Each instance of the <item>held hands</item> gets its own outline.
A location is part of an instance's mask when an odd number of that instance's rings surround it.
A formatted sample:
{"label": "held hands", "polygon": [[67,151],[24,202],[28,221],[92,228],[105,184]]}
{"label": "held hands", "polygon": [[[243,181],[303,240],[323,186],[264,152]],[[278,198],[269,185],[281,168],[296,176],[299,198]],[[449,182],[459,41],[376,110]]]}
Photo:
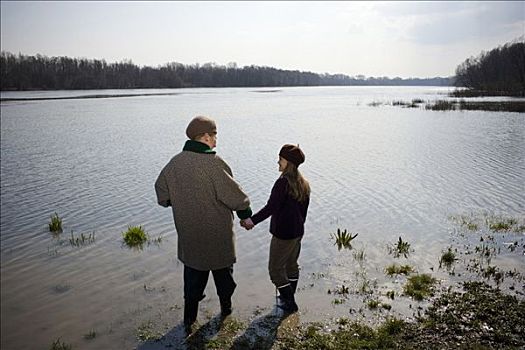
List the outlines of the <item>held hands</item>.
{"label": "held hands", "polygon": [[240,221],[240,225],[246,229],[246,230],[250,230],[255,226],[250,218],[248,218]]}

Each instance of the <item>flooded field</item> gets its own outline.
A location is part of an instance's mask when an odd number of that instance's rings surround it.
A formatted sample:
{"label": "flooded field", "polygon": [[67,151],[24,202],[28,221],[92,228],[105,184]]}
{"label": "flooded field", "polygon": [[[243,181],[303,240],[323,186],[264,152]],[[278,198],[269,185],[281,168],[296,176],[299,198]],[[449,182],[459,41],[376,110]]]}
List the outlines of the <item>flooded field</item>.
{"label": "flooded field", "polygon": [[[2,93],[2,98],[68,98],[62,99],[8,101],[1,103],[1,349],[48,348],[58,339],[76,349],[145,349],[188,346],[179,327],[182,320],[182,265],[177,259],[177,238],[170,210],[157,206],[153,184],[163,165],[184,146],[186,125],[193,116],[201,114],[212,116],[218,123],[218,153],[231,167],[235,177],[250,197],[254,211],[264,206],[278,173],[277,154],[283,143],[299,143],[307,156],[301,170],[312,186],[312,195],[300,259],[301,274],[297,296],[300,312],[285,322],[296,324],[320,321],[329,327],[343,317],[377,326],[388,316],[411,320],[428,307],[429,297],[408,296],[405,287],[410,276],[427,274],[435,279],[431,295],[464,281],[479,278],[523,300],[525,265],[525,120],[522,113],[449,110],[440,111],[394,106],[392,101],[447,100],[448,87],[311,87],[270,89],[195,89],[136,91],[139,96],[73,99],[77,96],[122,95],[130,91],[91,91]],[[260,337],[275,338],[275,291],[266,271],[270,238],[267,221],[248,232],[236,226],[237,260],[233,270],[238,286],[234,296],[234,316],[222,326],[224,332],[239,333],[237,344],[252,344]],[[199,324],[211,325],[204,331],[217,328],[219,307],[211,278],[199,314]],[[152,240],[140,250],[127,248],[121,235],[131,225],[142,225]],[[355,236],[350,247],[336,245],[337,230]],[[62,233],[50,233],[48,225],[55,212],[62,220]],[[149,93],[170,93],[166,95],[144,96]],[[207,336],[212,348],[214,334]]]}

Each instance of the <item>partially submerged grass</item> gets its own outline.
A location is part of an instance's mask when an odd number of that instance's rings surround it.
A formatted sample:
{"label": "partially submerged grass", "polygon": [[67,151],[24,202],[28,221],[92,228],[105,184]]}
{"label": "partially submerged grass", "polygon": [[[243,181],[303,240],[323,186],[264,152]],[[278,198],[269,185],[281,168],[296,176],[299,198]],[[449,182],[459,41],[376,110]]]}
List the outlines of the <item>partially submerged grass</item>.
{"label": "partially submerged grass", "polygon": [[460,110],[478,110],[496,112],[502,111],[503,112],[512,112],[525,113],[525,101],[468,101],[462,100],[458,101],[454,100],[438,100],[433,103],[425,105],[425,109],[430,110],[437,111]]}
{"label": "partially submerged grass", "polygon": [[352,236],[352,233],[348,233],[346,229],[342,231],[338,228],[336,233],[335,234],[331,234],[331,237],[336,240],[335,241],[334,245],[337,245],[339,251],[340,250],[344,248],[348,249],[352,249],[351,241],[355,239],[358,235],[358,233]]}
{"label": "partially submerged grass", "polygon": [[154,324],[150,321],[145,321],[147,322],[143,322],[137,329],[136,332],[137,338],[143,341],[153,340],[157,340],[161,339],[163,335],[161,332],[155,331],[154,326]]}
{"label": "partially submerged grass", "polygon": [[455,110],[456,108],[456,103],[453,101],[442,100],[438,100],[431,104],[427,104],[424,109],[436,111],[440,111]]}
{"label": "partially submerged grass", "polygon": [[412,297],[416,300],[420,301],[428,296],[432,295],[433,291],[433,287],[437,280],[428,274],[420,274],[409,277],[407,282],[403,288],[405,294]]}
{"label": "partially submerged grass", "polygon": [[414,270],[412,266],[408,265],[401,265],[393,264],[386,267],[385,271],[389,276],[398,275],[400,274],[407,275],[413,272]]}
{"label": "partially submerged grass", "polygon": [[391,310],[391,305],[386,303],[382,303],[378,300],[374,299],[372,299],[367,302],[367,305],[370,310],[374,310],[378,308],[381,308],[387,310]]}
{"label": "partially submerged grass", "polygon": [[71,246],[78,247],[95,242],[95,232],[90,233],[89,235],[87,234],[81,233],[81,235],[76,237],[73,234],[73,230],[71,233],[71,238],[70,236],[69,242]]}
{"label": "partially submerged grass", "polygon": [[328,294],[331,294],[333,292],[334,294],[347,295],[349,292],[349,288],[347,286],[343,285],[340,287],[338,287],[333,290],[328,290]]}
{"label": "partially submerged grass", "polygon": [[450,216],[449,219],[470,231],[477,231],[481,228],[484,228],[493,232],[513,232],[520,233],[525,232],[525,219],[508,216],[498,215],[494,215],[485,213],[477,214],[472,213],[468,215],[462,215]]}
{"label": "partially submerged grass", "polygon": [[48,223],[49,229],[50,231],[56,233],[62,232],[62,220],[55,211],[54,215],[51,216],[51,220],[49,224]]}
{"label": "partially submerged grass", "polygon": [[360,263],[364,262],[365,258],[365,251],[363,250],[357,250],[359,251],[354,251],[353,254],[354,259]]}
{"label": "partially submerged grass", "polygon": [[418,108],[419,106],[419,104],[423,103],[423,100],[419,99],[414,99],[410,102],[409,102],[398,100],[392,102],[392,105],[395,106],[401,106],[407,108]]}
{"label": "partially submerged grass", "polygon": [[481,268],[481,272],[483,277],[487,279],[488,279],[492,278],[497,285],[499,286],[502,282],[504,278],[504,274],[502,273],[498,267],[489,265],[485,268]]}
{"label": "partially submerged grass", "polygon": [[130,247],[141,247],[144,243],[148,241],[148,237],[142,226],[129,226],[127,231],[122,233],[124,240],[125,243]]}
{"label": "partially submerged grass", "polygon": [[395,258],[399,258],[402,254],[406,259],[410,253],[410,244],[405,241],[404,242],[400,236],[398,240],[394,245],[390,246],[389,247],[389,253],[394,255]]}
{"label": "partially submerged grass", "polygon": [[496,217],[492,217],[494,218],[488,218],[487,221],[490,230],[497,232],[502,231],[507,231],[511,230],[514,226],[518,224],[517,220],[513,218],[506,218],[502,217],[498,218]]}
{"label": "partially submerged grass", "polygon": [[440,268],[444,265],[447,270],[451,269],[452,265],[455,263],[456,259],[456,253],[452,251],[453,250],[449,247],[446,252],[443,253],[440,259],[439,264],[439,268]]}
{"label": "partially submerged grass", "polygon": [[88,333],[84,335],[84,339],[88,340],[92,340],[92,339],[96,338],[97,334],[95,330],[91,329]]}
{"label": "partially submerged grass", "polygon": [[57,339],[51,344],[50,349],[51,350],[71,350],[72,348],[72,346],[61,341],[61,339],[60,337]]}
{"label": "partially submerged grass", "polygon": [[500,111],[512,112],[525,113],[525,101],[468,101],[460,100],[458,107],[461,110],[477,110],[497,112]]}
{"label": "partially submerged grass", "polygon": [[367,302],[367,304],[368,308],[372,310],[373,309],[377,309],[380,304],[380,302],[378,300],[372,299]]}

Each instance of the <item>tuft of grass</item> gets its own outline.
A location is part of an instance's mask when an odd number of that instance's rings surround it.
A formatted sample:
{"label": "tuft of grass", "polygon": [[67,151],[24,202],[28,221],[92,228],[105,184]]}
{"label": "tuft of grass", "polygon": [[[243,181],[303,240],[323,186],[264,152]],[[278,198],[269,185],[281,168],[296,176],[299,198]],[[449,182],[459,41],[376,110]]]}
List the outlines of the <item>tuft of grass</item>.
{"label": "tuft of grass", "polygon": [[49,229],[52,233],[53,232],[57,233],[62,232],[62,220],[55,211],[54,215],[51,216],[51,220],[49,224],[48,223]]}
{"label": "tuft of grass", "polygon": [[122,233],[124,240],[125,243],[130,247],[141,247],[144,243],[148,241],[148,237],[142,226],[129,226],[127,231]]}
{"label": "tuft of grass", "polygon": [[393,245],[389,247],[389,253],[394,255],[395,258],[399,258],[402,254],[406,259],[410,253],[410,245],[407,241],[403,241],[401,237],[399,237],[398,242]]}
{"label": "tuft of grass", "polygon": [[444,265],[448,271],[450,269],[456,260],[456,254],[452,251],[453,250],[449,247],[447,251],[443,253],[440,259],[439,264],[439,268],[440,268]]}
{"label": "tuft of grass", "polygon": [[57,339],[51,344],[50,349],[51,350],[70,350],[72,349],[72,345],[61,342],[60,337]]}
{"label": "tuft of grass", "polygon": [[392,290],[391,290],[387,292],[386,295],[389,298],[393,300],[395,299],[395,292]]}
{"label": "tuft of grass", "polygon": [[432,295],[433,287],[437,280],[428,274],[420,274],[409,277],[407,282],[404,286],[404,292],[406,295],[411,296],[416,300],[421,301],[427,296]]}
{"label": "tuft of grass", "polygon": [[352,236],[352,233],[348,233],[346,229],[342,231],[338,228],[336,233],[335,234],[331,234],[331,237],[336,240],[335,241],[334,245],[338,245],[338,250],[340,250],[344,248],[348,249],[352,249],[351,242],[354,239],[358,236],[358,233]]}
{"label": "tuft of grass", "polygon": [[347,286],[343,285],[340,287],[335,289],[334,292],[336,294],[345,295],[349,293],[349,288]]}
{"label": "tuft of grass", "polygon": [[341,298],[338,299],[338,298],[335,299],[331,302],[335,305],[337,305],[342,304],[346,302],[346,300]]}
{"label": "tuft of grass", "polygon": [[400,274],[407,275],[413,272],[414,270],[412,266],[408,265],[402,265],[392,264],[385,269],[386,273],[390,276],[396,275]]}
{"label": "tuft of grass", "polygon": [[85,338],[83,339],[90,340],[96,338],[97,333],[96,332],[96,331],[92,329],[88,333],[83,336]]}
{"label": "tuft of grass", "polygon": [[377,309],[380,304],[379,301],[375,300],[369,300],[367,303],[368,308],[372,310],[373,309]]}

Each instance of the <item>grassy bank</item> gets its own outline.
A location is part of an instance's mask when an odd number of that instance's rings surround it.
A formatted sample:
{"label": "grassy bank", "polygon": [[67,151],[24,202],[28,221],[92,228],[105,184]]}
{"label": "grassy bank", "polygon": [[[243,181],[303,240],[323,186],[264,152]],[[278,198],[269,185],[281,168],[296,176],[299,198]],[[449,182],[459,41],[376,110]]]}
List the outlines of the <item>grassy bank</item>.
{"label": "grassy bank", "polygon": [[353,349],[480,349],[522,349],[525,345],[525,301],[503,293],[500,289],[479,281],[477,282],[464,282],[458,291],[449,290],[433,300],[424,314],[411,321],[407,321],[390,316],[385,319],[383,323],[375,327],[347,318],[338,318],[334,324],[317,322],[301,324],[298,314],[286,315],[276,309],[266,315],[262,315],[248,324],[239,321],[232,317],[224,319],[215,316],[188,337],[183,336],[182,330],[173,330],[168,334],[142,338],[145,342],[138,349],[243,349],[290,350],[309,349],[313,350],[326,349],[334,350]]}
{"label": "grassy bank", "polygon": [[499,290],[483,282],[465,282],[461,292],[449,292],[442,295],[432,303],[424,315],[413,322],[407,322],[393,318],[387,319],[380,327],[374,328],[344,319],[339,320],[338,330],[323,331],[322,325],[314,324],[296,329],[298,333],[290,332],[276,342],[274,349],[418,349],[422,348],[433,349],[453,348],[470,349],[491,349],[498,348],[515,349],[522,348],[525,344],[525,302],[519,300],[514,296],[505,295]]}

